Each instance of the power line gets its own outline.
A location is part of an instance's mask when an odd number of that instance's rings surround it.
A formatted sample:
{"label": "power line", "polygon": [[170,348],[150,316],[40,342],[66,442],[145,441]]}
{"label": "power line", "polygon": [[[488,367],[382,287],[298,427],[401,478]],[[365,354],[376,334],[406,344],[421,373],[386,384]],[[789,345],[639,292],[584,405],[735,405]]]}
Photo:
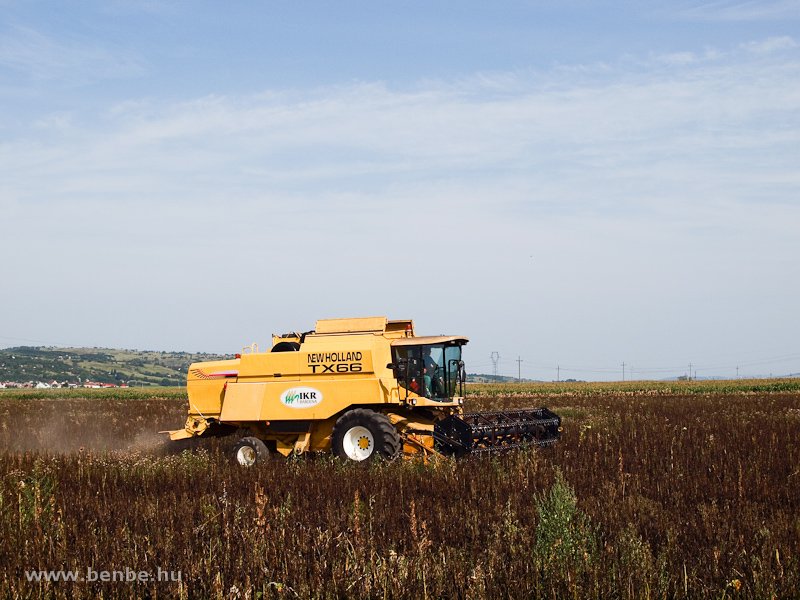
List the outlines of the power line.
{"label": "power line", "polygon": [[[687,362],[683,366],[663,367],[634,367],[625,360],[624,365],[624,380],[646,378],[655,376],[659,378],[678,378],[683,375],[696,379],[699,373],[711,373],[715,371],[724,376],[724,370],[730,372],[731,377],[747,376],[742,373],[743,365],[751,366],[756,365],[773,365],[779,362],[795,359],[800,360],[800,354],[795,355],[785,355],[772,360],[767,359],[742,363],[733,363],[726,365],[707,365],[699,366],[692,362],[687,373]],[[594,367],[584,366],[540,363],[523,360],[518,354],[518,371],[515,378],[521,380],[523,371],[521,363],[525,363],[525,376],[535,379],[547,380],[546,372],[555,370],[557,375],[556,380],[560,381],[562,369],[570,377],[584,378],[593,374],[602,375],[619,375],[622,363],[617,367]],[[494,378],[514,376],[510,373],[502,373],[499,352],[493,352],[491,357],[492,363],[468,363],[470,370],[474,372],[491,364]],[[800,372],[800,364],[796,367],[786,366],[786,375]]]}
{"label": "power line", "polygon": [[[693,378],[697,373],[719,370],[725,370],[736,371],[737,367],[741,373],[742,367],[776,364],[793,360],[800,360],[800,354],[754,361],[724,364],[718,364],[698,366],[693,361],[690,366]],[[551,370],[563,371],[571,373],[619,373],[619,367],[582,366],[539,363],[525,361],[526,365],[526,372],[529,373],[535,370],[540,370],[544,371]],[[664,367],[634,367],[625,361],[626,379],[629,374],[657,374],[686,372],[688,365]],[[482,366],[488,366],[488,363],[470,363],[473,367]]]}

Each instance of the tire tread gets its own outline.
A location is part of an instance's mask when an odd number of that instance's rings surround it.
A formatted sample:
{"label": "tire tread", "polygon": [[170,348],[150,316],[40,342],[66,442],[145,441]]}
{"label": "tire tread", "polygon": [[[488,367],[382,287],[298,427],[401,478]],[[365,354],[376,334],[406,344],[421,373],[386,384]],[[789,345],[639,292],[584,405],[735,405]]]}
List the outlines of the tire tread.
{"label": "tire tread", "polygon": [[234,446],[233,452],[234,460],[236,460],[236,455],[242,446],[247,445],[253,447],[256,453],[256,464],[262,464],[270,459],[270,452],[265,443],[259,438],[252,436],[247,436],[240,439]]}
{"label": "tire tread", "polygon": [[376,447],[374,455],[389,461],[397,457],[401,449],[400,436],[396,429],[385,414],[362,408],[356,408],[345,412],[335,423],[332,433],[332,453],[341,458],[347,458],[343,451],[341,441],[345,432],[353,426],[359,425],[369,428],[375,438]]}

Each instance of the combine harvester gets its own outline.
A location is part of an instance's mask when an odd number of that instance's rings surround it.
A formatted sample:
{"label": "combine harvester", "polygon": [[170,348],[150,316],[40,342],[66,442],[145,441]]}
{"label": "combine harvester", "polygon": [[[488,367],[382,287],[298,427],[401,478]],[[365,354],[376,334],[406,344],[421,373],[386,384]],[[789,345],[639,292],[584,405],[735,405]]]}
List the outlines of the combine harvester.
{"label": "combine harvester", "polygon": [[465,370],[461,349],[469,340],[460,336],[416,337],[412,321],[372,317],[364,318],[318,320],[314,331],[274,336],[269,352],[259,352],[255,346],[231,360],[196,363],[188,371],[188,417],[184,428],[169,432],[171,440],[230,434],[243,429],[250,433],[235,445],[235,458],[242,466],[267,460],[274,452],[285,456],[312,451],[331,452],[342,459],[361,461],[377,457],[391,459],[399,455],[439,454],[459,456],[555,443],[560,434],[561,418],[546,408],[470,413],[463,413]]}

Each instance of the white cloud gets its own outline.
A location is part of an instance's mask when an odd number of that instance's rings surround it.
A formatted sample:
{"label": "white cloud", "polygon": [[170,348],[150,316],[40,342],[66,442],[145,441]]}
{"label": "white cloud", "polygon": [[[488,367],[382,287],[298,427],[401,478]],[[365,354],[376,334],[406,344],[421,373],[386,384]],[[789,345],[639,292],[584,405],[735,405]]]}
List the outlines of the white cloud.
{"label": "white cloud", "polygon": [[707,20],[746,21],[796,19],[800,17],[800,0],[749,0],[744,2],[736,0],[719,0],[712,2],[705,2],[688,6],[680,10],[679,14],[685,18]]}
{"label": "white cloud", "polygon": [[112,49],[76,38],[58,39],[31,28],[23,27],[13,27],[0,34],[0,65],[14,70],[34,79],[44,80],[93,81],[98,79],[136,76],[144,71],[143,61],[137,55],[118,49]]}
{"label": "white cloud", "polygon": [[[535,188],[551,187],[566,211],[589,207],[599,184],[615,186],[621,203],[634,202],[643,208],[657,187],[659,199],[674,193],[677,204],[690,203],[673,186],[703,168],[704,178],[737,197],[747,193],[761,178],[765,162],[785,174],[770,173],[774,180],[793,181],[786,157],[796,157],[800,99],[800,64],[792,57],[771,62],[749,61],[747,53],[706,60],[668,60],[668,72],[656,68],[665,58],[639,63],[633,71],[605,65],[582,74],[578,71],[527,72],[481,75],[469,80],[430,83],[415,89],[397,90],[380,83],[364,83],[300,92],[272,92],[248,96],[213,96],[162,106],[152,100],[124,102],[109,108],[103,120],[80,129],[71,115],[44,116],[36,121],[43,130],[36,139],[7,140],[0,148],[6,179],[20,202],[36,197],[66,201],[77,196],[121,198],[137,195],[155,200],[190,198],[194,204],[211,195],[220,196],[233,186],[242,197],[257,198],[275,190],[314,195],[351,183],[378,192],[412,181],[477,180],[499,183],[524,178]],[[665,179],[655,186],[648,173],[657,171]],[[58,129],[61,137],[48,139],[46,127]],[[751,47],[777,45],[767,39]],[[655,199],[652,210],[663,210]]]}
{"label": "white cloud", "polygon": [[744,49],[755,54],[767,54],[784,50],[791,50],[797,48],[798,44],[792,37],[786,36],[769,37],[764,40],[750,42],[742,45]]}
{"label": "white cloud", "polygon": [[679,66],[689,65],[697,62],[698,58],[693,52],[679,52],[675,53],[665,54],[658,57],[658,60],[668,65]]}
{"label": "white cloud", "polygon": [[69,113],[59,112],[45,115],[38,119],[33,123],[33,127],[38,130],[46,130],[62,132],[66,132],[72,129],[73,125],[73,116]]}
{"label": "white cloud", "polygon": [[[598,365],[600,356],[576,356],[574,347],[637,344],[647,326],[669,346],[671,337],[693,339],[700,330],[719,334],[706,346],[738,344],[724,320],[738,309],[755,332],[747,340],[774,339],[777,347],[798,335],[790,300],[797,297],[800,214],[800,64],[795,47],[780,52],[714,51],[666,64],[659,57],[609,64],[479,75],[453,82],[427,82],[402,90],[377,81],[302,91],[269,91],[253,95],[215,95],[167,105],[152,97],[111,105],[103,115],[40,116],[41,128],[0,142],[0,208],[8,225],[0,247],[6,254],[26,245],[25,263],[6,261],[0,275],[18,282],[30,306],[39,306],[52,288],[75,295],[70,321],[95,323],[100,337],[117,315],[95,321],[113,302],[114,291],[76,288],[66,264],[90,273],[115,273],[137,283],[128,291],[126,324],[151,340],[119,344],[156,346],[153,332],[168,331],[189,341],[159,343],[163,347],[208,348],[209,338],[222,350],[252,336],[253,315],[270,315],[261,328],[304,327],[314,317],[378,312],[425,318],[433,332],[475,330],[474,351],[483,352],[494,331],[518,331],[517,317],[534,311],[549,318],[539,326],[553,353]],[[466,284],[469,293],[435,307],[415,274],[430,274],[432,255],[443,257],[446,286]],[[233,304],[236,309],[215,332],[193,328],[192,322]],[[313,278],[318,294],[286,294],[298,272]],[[43,339],[33,330],[8,334]],[[163,297],[182,310],[164,311]]]}

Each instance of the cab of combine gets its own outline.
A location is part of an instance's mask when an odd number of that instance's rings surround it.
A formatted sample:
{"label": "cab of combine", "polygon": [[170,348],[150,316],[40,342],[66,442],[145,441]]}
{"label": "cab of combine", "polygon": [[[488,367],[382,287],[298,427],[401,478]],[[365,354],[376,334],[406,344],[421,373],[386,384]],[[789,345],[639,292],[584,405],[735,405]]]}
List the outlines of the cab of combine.
{"label": "cab of combine", "polygon": [[184,428],[169,432],[172,440],[227,433],[244,429],[250,434],[239,441],[234,452],[239,464],[251,465],[277,453],[283,455],[313,451],[332,452],[342,458],[359,461],[378,456],[390,459],[400,454],[461,453],[452,444],[464,445],[457,435],[444,436],[436,425],[452,426],[463,412],[465,371],[461,348],[469,341],[464,336],[415,336],[411,320],[389,320],[385,317],[318,320],[313,331],[273,335],[271,349],[260,353],[255,345],[230,360],[191,364],[187,377],[188,415]]}

